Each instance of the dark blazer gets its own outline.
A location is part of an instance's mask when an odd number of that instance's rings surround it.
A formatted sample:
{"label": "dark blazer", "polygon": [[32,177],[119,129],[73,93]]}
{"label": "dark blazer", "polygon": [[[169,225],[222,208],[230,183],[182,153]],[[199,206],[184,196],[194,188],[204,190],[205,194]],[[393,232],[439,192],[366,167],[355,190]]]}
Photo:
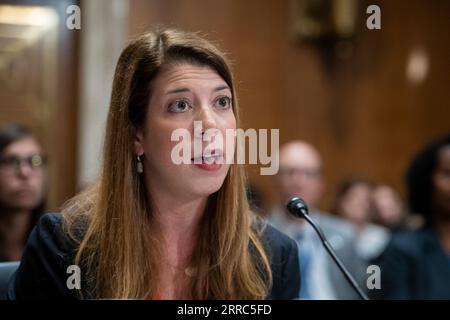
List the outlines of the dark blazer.
{"label": "dark blazer", "polygon": [[431,228],[424,228],[416,231],[405,232],[394,235],[390,243],[383,254],[374,263],[380,266],[381,274],[381,289],[375,289],[371,290],[371,297],[377,299],[450,299],[450,256],[445,254],[439,242],[435,231]]}
{"label": "dark blazer", "polygon": [[[68,289],[66,282],[70,275],[66,272],[68,266],[73,264],[76,250],[62,230],[62,219],[61,214],[45,214],[40,220],[32,232],[25,248],[19,268],[9,283],[8,294],[8,299],[76,299],[75,290]],[[267,225],[263,232],[263,242],[271,262],[273,277],[273,283],[267,299],[297,299],[300,287],[300,277],[297,245],[294,241],[271,226]],[[82,280],[82,290],[85,298],[93,298],[88,291],[84,292]]]}

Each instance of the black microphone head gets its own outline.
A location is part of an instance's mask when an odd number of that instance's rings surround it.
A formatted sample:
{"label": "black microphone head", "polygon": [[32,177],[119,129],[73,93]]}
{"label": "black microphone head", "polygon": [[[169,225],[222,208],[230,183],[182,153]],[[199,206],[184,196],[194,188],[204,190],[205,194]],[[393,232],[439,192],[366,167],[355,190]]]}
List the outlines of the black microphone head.
{"label": "black microphone head", "polygon": [[293,197],[289,198],[288,202],[286,208],[287,206],[288,211],[294,215],[294,216],[303,218],[304,215],[308,214],[308,208],[304,200],[298,197]]}

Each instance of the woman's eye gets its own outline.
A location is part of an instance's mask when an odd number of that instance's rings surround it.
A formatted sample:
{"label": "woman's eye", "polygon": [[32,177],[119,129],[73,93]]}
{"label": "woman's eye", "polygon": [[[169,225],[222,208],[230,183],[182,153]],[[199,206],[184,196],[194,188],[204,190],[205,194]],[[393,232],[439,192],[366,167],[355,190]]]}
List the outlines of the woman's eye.
{"label": "woman's eye", "polygon": [[189,108],[190,110],[190,106],[188,102],[184,100],[178,100],[171,103],[168,108],[169,112],[179,113],[186,112]]}
{"label": "woman's eye", "polygon": [[221,96],[223,97],[218,97],[215,101],[215,106],[221,109],[227,109],[231,107],[232,102],[230,97],[226,96]]}

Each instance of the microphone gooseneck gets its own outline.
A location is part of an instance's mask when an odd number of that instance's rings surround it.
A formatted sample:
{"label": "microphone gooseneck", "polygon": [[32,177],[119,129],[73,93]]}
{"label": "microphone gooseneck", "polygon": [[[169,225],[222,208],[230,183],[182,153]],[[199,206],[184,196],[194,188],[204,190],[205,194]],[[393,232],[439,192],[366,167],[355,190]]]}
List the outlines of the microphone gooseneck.
{"label": "microphone gooseneck", "polygon": [[308,208],[305,202],[301,198],[297,197],[292,197],[288,200],[287,207],[288,211],[293,215],[298,218],[304,218],[311,225],[318,235],[322,243],[326,250],[332,258],[349,283],[352,287],[358,294],[363,300],[369,300],[368,296],[363,292],[356,281],[337,256],[334,250],[329,243],[322,231],[315,223],[311,218],[308,213]]}

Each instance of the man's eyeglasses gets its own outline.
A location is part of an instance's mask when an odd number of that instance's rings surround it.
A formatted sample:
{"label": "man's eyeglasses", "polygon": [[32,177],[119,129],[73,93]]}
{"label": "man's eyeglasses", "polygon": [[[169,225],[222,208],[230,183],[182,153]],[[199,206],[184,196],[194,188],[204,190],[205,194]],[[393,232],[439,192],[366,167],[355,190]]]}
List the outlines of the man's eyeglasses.
{"label": "man's eyeglasses", "polygon": [[47,161],[46,157],[41,155],[36,154],[26,157],[10,156],[6,156],[0,157],[0,169],[15,170],[19,169],[22,165],[26,165],[33,169],[38,169],[43,167],[46,165]]}

